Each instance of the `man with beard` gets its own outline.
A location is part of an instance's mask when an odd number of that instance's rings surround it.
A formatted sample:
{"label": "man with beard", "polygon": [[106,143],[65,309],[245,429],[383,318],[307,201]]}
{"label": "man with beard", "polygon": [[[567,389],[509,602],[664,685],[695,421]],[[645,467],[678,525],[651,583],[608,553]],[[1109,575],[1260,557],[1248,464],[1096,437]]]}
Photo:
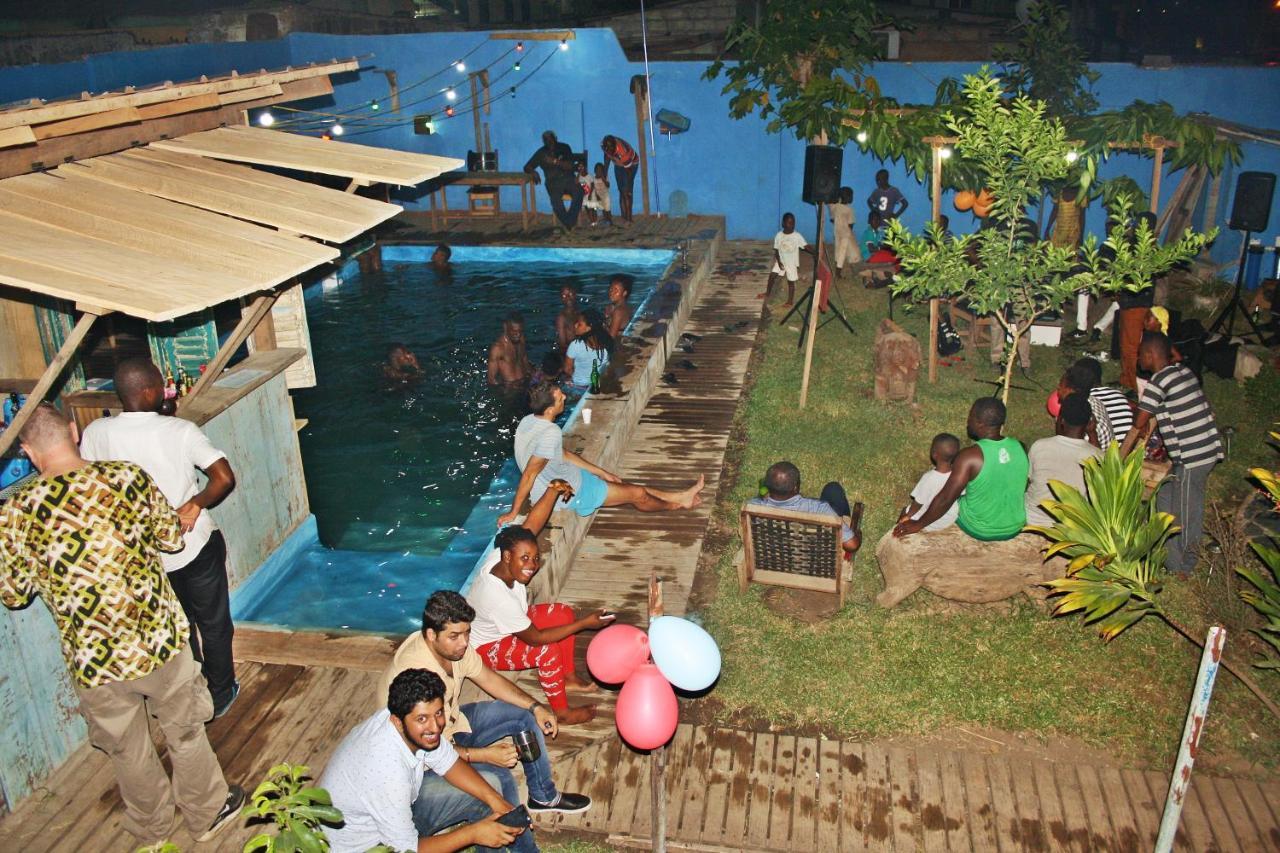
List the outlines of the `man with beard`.
{"label": "man with beard", "polygon": [[957,525],[972,538],[982,541],[1004,541],[1019,535],[1026,523],[1024,496],[1028,483],[1029,465],[1028,456],[1018,440],[1000,435],[1006,419],[1006,407],[997,399],[983,396],[974,403],[968,416],[967,431],[976,444],[961,451],[955,458],[949,478],[920,519],[900,521],[893,530],[895,537],[904,537],[918,532],[945,514],[952,505],[958,503]]}
{"label": "man with beard", "polygon": [[[522,762],[528,786],[530,811],[577,813],[588,809],[591,799],[579,794],[558,792],[553,781],[544,736],[556,737],[559,725],[552,710],[488,667],[469,643],[475,611],[459,593],[441,589],[430,596],[423,611],[422,630],[405,638],[383,676],[384,694],[397,674],[411,668],[427,669],[439,675],[445,686],[445,738],[451,741],[462,760],[498,775],[505,786],[519,754],[508,739],[520,732],[531,732],[536,738],[539,756]],[[496,700],[458,704],[464,682],[468,679]],[[429,802],[448,782],[435,774],[427,774],[418,798]]]}
{"label": "man with beard", "polygon": [[524,319],[520,313],[513,311],[504,320],[502,333],[490,347],[488,355],[487,378],[490,385],[512,385],[525,382],[533,371],[527,354],[524,333]]}
{"label": "man with beard", "polygon": [[[382,843],[395,850],[415,850],[419,853],[448,853],[473,846],[528,851],[538,850],[530,830],[498,824],[497,818],[512,810],[517,793],[513,785],[501,795],[492,785],[499,779],[460,760],[452,744],[441,735],[445,728],[444,685],[439,675],[425,669],[408,669],[396,676],[389,687],[386,706],[354,727],[336,748],[317,784],[330,793],[333,806],[342,811],[343,826],[324,828],[332,853],[362,853]],[[447,782],[428,804],[416,800],[425,776],[437,775]],[[464,825],[441,834],[436,833],[459,824]]]}

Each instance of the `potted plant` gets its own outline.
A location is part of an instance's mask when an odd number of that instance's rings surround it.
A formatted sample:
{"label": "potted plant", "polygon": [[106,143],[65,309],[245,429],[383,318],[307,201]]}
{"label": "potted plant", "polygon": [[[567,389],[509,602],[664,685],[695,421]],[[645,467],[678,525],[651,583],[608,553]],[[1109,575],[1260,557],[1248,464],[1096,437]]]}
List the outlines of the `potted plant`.
{"label": "potted plant", "polygon": [[330,848],[321,826],[342,823],[342,813],[332,805],[329,793],[322,788],[309,786],[308,766],[283,763],[270,768],[267,776],[252,793],[246,813],[250,817],[270,821],[276,829],[275,835],[264,832],[253,837],[244,846],[243,853],[322,853]]}

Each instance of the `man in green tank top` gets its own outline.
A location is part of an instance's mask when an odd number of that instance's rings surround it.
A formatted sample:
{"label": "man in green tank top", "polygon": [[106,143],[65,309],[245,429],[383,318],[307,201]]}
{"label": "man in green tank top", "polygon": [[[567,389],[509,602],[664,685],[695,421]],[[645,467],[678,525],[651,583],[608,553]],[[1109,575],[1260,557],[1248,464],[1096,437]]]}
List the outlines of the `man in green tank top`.
{"label": "man in green tank top", "polygon": [[920,519],[901,522],[893,530],[895,536],[902,537],[918,532],[944,514],[958,501],[957,525],[971,537],[985,542],[1012,539],[1026,524],[1024,496],[1028,481],[1029,465],[1027,454],[1018,440],[1001,436],[1007,409],[998,399],[985,397],[974,402],[968,417],[967,431],[976,444],[960,452],[954,460],[950,477]]}

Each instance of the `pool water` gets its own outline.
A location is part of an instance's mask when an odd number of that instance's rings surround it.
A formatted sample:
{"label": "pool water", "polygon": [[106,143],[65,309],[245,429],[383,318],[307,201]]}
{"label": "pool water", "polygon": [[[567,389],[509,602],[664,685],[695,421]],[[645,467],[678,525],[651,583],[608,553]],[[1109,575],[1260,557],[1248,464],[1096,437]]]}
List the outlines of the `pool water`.
{"label": "pool water", "polygon": [[[508,507],[519,474],[510,458],[514,428],[525,412],[523,393],[490,388],[486,380],[487,351],[510,310],[524,314],[528,354],[535,368],[554,342],[561,283],[577,282],[583,305],[604,308],[609,277],[620,270],[636,277],[630,304],[638,308],[667,269],[672,252],[641,250],[560,250],[457,247],[451,277],[440,279],[427,263],[432,247],[384,246],[382,272],[347,275],[308,287],[306,304],[318,386],[294,392],[296,416],[309,420],[299,439],[318,537],[293,550],[286,565],[261,570],[237,591],[232,603],[238,619],[298,627],[406,632],[418,627],[423,600],[438,588],[460,589],[493,533],[496,516]],[[388,344],[403,343],[416,353],[425,379],[408,387],[389,387],[380,373]]]}

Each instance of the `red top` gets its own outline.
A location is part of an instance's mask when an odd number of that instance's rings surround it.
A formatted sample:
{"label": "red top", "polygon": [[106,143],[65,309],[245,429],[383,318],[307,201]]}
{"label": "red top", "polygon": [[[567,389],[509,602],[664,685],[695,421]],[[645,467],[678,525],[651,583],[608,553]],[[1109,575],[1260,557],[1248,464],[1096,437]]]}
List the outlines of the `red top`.
{"label": "red top", "polygon": [[628,168],[635,165],[638,161],[638,156],[632,147],[620,138],[614,137],[615,146],[612,153],[606,153],[606,158],[612,162],[623,168]]}

